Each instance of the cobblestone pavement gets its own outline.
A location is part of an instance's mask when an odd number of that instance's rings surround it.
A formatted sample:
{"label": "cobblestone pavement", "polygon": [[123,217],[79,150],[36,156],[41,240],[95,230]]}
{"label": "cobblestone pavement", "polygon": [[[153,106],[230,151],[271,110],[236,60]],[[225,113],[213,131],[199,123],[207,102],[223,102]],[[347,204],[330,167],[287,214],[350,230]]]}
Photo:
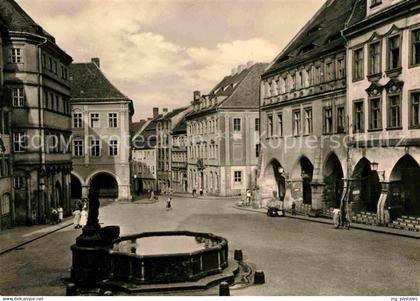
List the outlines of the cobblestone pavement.
{"label": "cobblestone pavement", "polygon": [[[236,200],[174,197],[172,210],[166,210],[163,200],[153,204],[117,203],[101,208],[100,213],[100,221],[105,225],[120,225],[122,235],[146,231],[169,230],[184,230],[212,232],[228,239],[231,252],[235,249],[242,249],[246,260],[252,263],[265,272],[266,284],[232,291],[231,295],[420,295],[420,263],[419,240],[359,230],[336,230],[330,225],[314,223],[295,219],[269,218],[262,214],[237,210],[232,207]],[[63,295],[65,290],[63,279],[69,276],[71,261],[70,246],[81,231],[69,227],[35,241],[19,249],[0,256],[0,295]],[[217,293],[217,288],[203,292],[186,292],[177,294],[185,294],[212,295]]]}

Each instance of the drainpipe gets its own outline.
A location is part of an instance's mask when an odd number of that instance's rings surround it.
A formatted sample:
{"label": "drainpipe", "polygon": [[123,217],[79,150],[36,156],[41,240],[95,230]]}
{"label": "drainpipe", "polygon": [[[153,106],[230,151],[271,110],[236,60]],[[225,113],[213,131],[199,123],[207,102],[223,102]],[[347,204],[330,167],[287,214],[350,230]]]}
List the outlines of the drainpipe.
{"label": "drainpipe", "polygon": [[[45,177],[45,173],[42,171],[44,167],[45,163],[44,148],[44,143],[43,139],[44,135],[42,127],[43,123],[43,117],[42,112],[43,114],[42,103],[42,89],[41,85],[43,84],[42,79],[42,62],[41,64],[42,59],[41,46],[45,45],[48,41],[46,37],[42,37],[44,41],[36,45],[37,47],[38,60],[37,61],[37,83],[38,87],[37,91],[38,95],[38,123],[39,145],[39,150],[40,170],[38,170],[38,203],[39,201],[38,207],[38,211],[40,211],[40,204],[43,204],[43,209],[45,213],[46,206],[43,191],[41,191],[41,187],[45,188],[44,183],[41,183],[41,178]],[[43,212],[39,212],[39,216]],[[42,180],[45,181],[45,178]]]}

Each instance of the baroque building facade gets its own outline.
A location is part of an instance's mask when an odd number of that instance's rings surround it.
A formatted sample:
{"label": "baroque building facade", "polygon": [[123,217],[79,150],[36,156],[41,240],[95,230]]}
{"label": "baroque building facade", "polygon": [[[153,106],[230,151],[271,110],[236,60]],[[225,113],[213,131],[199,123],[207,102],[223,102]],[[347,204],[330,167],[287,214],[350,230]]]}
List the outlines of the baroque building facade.
{"label": "baroque building facade", "polygon": [[130,135],[131,119],[134,112],[132,101],[119,91],[105,76],[101,70],[99,58],[94,58],[88,63],[72,63],[70,70],[71,96],[72,128],[73,135],[72,140],[73,168],[71,182],[73,199],[86,198],[91,187],[95,186],[100,192],[100,197],[122,200],[131,199],[131,179],[130,172],[131,140]]}
{"label": "baroque building facade", "polygon": [[188,190],[187,160],[187,140],[186,121],[184,117],[174,128],[171,133],[172,141],[171,162],[172,184],[173,190],[176,192],[187,192]]}
{"label": "baroque building facade", "polygon": [[352,11],[354,0],[328,0],[270,65],[262,76],[261,87],[261,142],[262,154],[259,177],[259,195],[264,206],[274,196],[283,201],[286,208],[294,201],[297,206],[297,210],[303,213],[324,214],[328,215],[333,207],[339,207],[343,193],[344,185],[343,178],[347,176],[347,151],[342,142],[347,131],[346,104],[346,58],[345,41],[340,32],[344,27]]}
{"label": "baroque building facade", "polygon": [[135,195],[137,196],[150,191],[157,191],[158,187],[157,182],[157,146],[156,127],[157,119],[161,117],[158,108],[153,108],[153,117],[149,118],[139,130],[133,135],[132,158],[132,170],[134,185],[133,190]]}
{"label": "baroque building facade", "polygon": [[0,231],[8,228],[12,226],[14,221],[13,199],[12,176],[11,137],[10,132],[11,134],[11,104],[4,96],[4,82],[3,67],[4,61],[2,47],[2,40],[1,35],[6,32],[5,28],[1,28],[0,31]]}
{"label": "baroque building facade", "polygon": [[188,191],[195,189],[209,195],[229,196],[243,194],[248,189],[255,187],[256,183],[256,175],[259,152],[259,121],[258,98],[260,77],[267,65],[260,63],[255,64],[250,63],[239,67],[214,87],[208,95],[203,95],[198,91],[193,92],[192,111],[186,115],[187,129],[188,175]]}
{"label": "baroque building facade", "polygon": [[[370,215],[372,223],[386,224],[384,212],[388,209],[391,219],[414,217],[420,217],[420,191],[417,186],[420,181],[420,10],[420,1],[365,0],[358,3],[344,33],[347,40],[347,82],[348,86],[347,97],[347,107],[350,123],[349,160],[351,191],[348,198],[353,201],[353,210],[358,213],[358,217],[362,219]],[[415,226],[410,222],[404,225]]]}
{"label": "baroque building facade", "polygon": [[70,125],[70,90],[68,72],[72,58],[57,45],[54,38],[30,18],[14,0],[6,0],[0,2],[0,13],[2,36],[3,80],[3,102],[11,105],[11,126],[12,144],[10,148],[13,158],[13,193],[11,206],[12,218],[16,224],[41,224],[47,222],[50,216],[51,208],[61,206],[64,210],[65,215],[71,214],[70,201],[70,174],[72,163],[68,146],[71,134]]}
{"label": "baroque building facade", "polygon": [[190,109],[189,107],[180,107],[182,108],[177,108],[170,112],[165,109],[163,110],[163,114],[156,120],[157,156],[158,164],[157,168],[158,186],[158,191],[166,191],[173,190],[172,179],[172,153],[173,147],[172,142],[172,132],[175,127],[184,117],[188,113]]}

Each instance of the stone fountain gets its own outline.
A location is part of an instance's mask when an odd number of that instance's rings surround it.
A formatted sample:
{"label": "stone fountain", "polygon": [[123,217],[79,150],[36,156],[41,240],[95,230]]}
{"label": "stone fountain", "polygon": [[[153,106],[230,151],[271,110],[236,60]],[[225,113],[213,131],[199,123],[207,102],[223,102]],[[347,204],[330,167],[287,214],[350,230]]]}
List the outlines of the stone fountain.
{"label": "stone fountain", "polygon": [[82,233],[71,248],[72,254],[71,283],[68,287],[67,294],[72,295],[91,289],[98,288],[104,291],[122,291],[129,294],[151,291],[205,289],[218,284],[222,281],[232,283],[239,270],[239,261],[229,260],[228,255],[228,243],[225,238],[208,233],[201,233],[186,231],[149,232],[120,237],[120,230],[118,226],[101,227],[98,220],[99,210],[99,191],[91,190],[89,196],[89,211],[87,225],[83,228]]}

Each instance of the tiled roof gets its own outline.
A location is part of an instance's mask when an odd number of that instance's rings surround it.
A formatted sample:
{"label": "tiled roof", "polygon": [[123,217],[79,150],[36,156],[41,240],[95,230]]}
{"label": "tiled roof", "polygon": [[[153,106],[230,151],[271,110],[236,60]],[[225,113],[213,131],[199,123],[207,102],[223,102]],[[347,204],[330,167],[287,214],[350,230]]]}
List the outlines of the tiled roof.
{"label": "tiled roof", "polygon": [[35,34],[40,35],[45,37],[52,42],[55,43],[55,39],[32,19],[14,0],[0,0],[0,18],[2,22],[7,28],[7,30],[12,31],[26,32]]}
{"label": "tiled roof", "polygon": [[98,67],[93,63],[73,63],[70,67],[70,83],[72,100],[94,101],[121,100],[130,100],[122,93],[109,81]]}
{"label": "tiled roof", "polygon": [[173,134],[179,134],[186,133],[187,125],[185,117],[174,127],[174,129],[172,131]]}
{"label": "tiled roof", "polygon": [[131,125],[131,131],[132,135],[136,134],[146,123],[148,121],[144,120],[139,121],[141,122],[133,122]]}
{"label": "tiled roof", "polygon": [[258,108],[259,104],[259,96],[260,82],[261,76],[265,70],[268,64],[262,63],[257,63],[247,69],[246,75],[239,81],[237,85],[226,99],[221,103],[220,107],[224,108],[239,107],[254,108]]}
{"label": "tiled roof", "polygon": [[139,133],[135,133],[136,135],[133,140],[133,148],[136,149],[148,149],[153,148],[155,147],[157,142],[156,139],[156,123],[159,118],[163,116],[162,115],[158,115],[158,116],[154,118],[151,120],[147,121],[148,123],[146,127]]}
{"label": "tiled roof", "polygon": [[204,114],[208,112],[214,111],[215,108],[258,108],[259,104],[259,93],[261,76],[269,64],[263,63],[257,63],[235,74],[227,76],[212,89],[209,94],[205,96],[211,99],[215,97],[220,97],[222,100],[213,106],[204,108],[198,111],[191,111],[185,116],[190,117],[199,114]]}
{"label": "tiled roof", "polygon": [[347,23],[347,26],[351,26],[359,22],[365,18],[367,14],[367,0],[357,0],[354,6],[354,7],[353,11]]}
{"label": "tiled roof", "polygon": [[341,31],[350,17],[353,11],[353,7],[356,0],[328,0],[315,15],[301,30],[289,44],[273,62],[264,75],[268,75],[280,69],[304,62],[320,56],[335,49],[345,48],[345,41],[341,35]]}
{"label": "tiled roof", "polygon": [[163,116],[159,118],[159,120],[168,119],[169,119],[188,109],[188,107],[179,107],[181,108],[177,108],[169,112],[164,115],[161,115]]}

